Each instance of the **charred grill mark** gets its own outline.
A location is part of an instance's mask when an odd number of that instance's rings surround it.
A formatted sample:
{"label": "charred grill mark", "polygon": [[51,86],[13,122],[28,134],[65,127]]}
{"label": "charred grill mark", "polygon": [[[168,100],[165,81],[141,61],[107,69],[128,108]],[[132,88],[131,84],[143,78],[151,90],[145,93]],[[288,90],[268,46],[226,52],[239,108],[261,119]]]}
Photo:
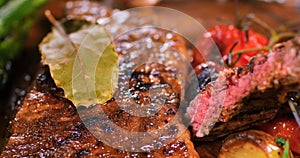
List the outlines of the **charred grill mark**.
{"label": "charred grill mark", "polygon": [[96,146],[101,147],[99,146],[104,146],[104,143],[99,140],[96,141]]}
{"label": "charred grill mark", "polygon": [[81,124],[75,126],[75,130],[78,131],[84,130],[85,129],[85,125],[83,123],[79,123]]}
{"label": "charred grill mark", "polygon": [[70,132],[72,133],[65,138],[67,139],[74,139],[81,138],[82,134],[82,133],[76,131],[72,131],[74,132]]}
{"label": "charred grill mark", "polygon": [[63,139],[59,138],[55,140],[53,140],[56,145],[61,146],[62,146],[69,143],[70,141],[66,139]]}
{"label": "charred grill mark", "polygon": [[117,110],[114,115],[114,117],[119,118],[117,117],[121,117],[119,116],[125,112],[125,111],[121,109],[119,110]]}
{"label": "charred grill mark", "polygon": [[[252,112],[249,112],[241,113],[235,116],[228,122],[222,123],[224,122],[217,122],[212,130],[210,135],[202,138],[198,138],[197,140],[207,141],[211,141],[234,132],[244,130],[250,127],[264,123],[269,121],[275,117],[279,109],[277,107],[276,109],[272,108],[267,108],[269,109],[264,109],[256,110]],[[235,128],[238,124],[239,128],[235,130]]]}
{"label": "charred grill mark", "polygon": [[86,149],[79,149],[81,150],[77,150],[75,154],[75,157],[78,158],[82,157],[90,153],[90,150]]}
{"label": "charred grill mark", "polygon": [[148,91],[150,89],[151,85],[150,83],[146,83],[138,80],[136,82],[132,81],[131,82],[135,83],[133,84],[131,89],[129,90],[132,91]]}
{"label": "charred grill mark", "polygon": [[[156,67],[154,67],[154,71],[148,72],[134,71],[131,76],[131,80],[134,81],[135,84],[131,86],[143,87],[142,86],[146,87],[145,88],[145,90],[149,90],[150,86],[150,84],[168,84],[168,86],[172,87],[172,85],[165,81],[165,78],[170,77],[176,77],[171,75],[172,76],[163,77],[162,74],[167,73],[169,75],[174,73],[175,74],[173,71],[162,69],[155,70]],[[158,83],[155,83],[155,81],[151,81],[149,78],[149,76],[152,76],[157,78],[158,79]],[[141,85],[136,85],[139,84]]]}
{"label": "charred grill mark", "polygon": [[[144,72],[143,68],[139,66],[139,70],[132,73],[130,83],[130,87],[129,91],[132,95],[130,97],[136,101],[136,103],[141,104],[146,104],[150,103],[151,99],[149,96],[149,90],[157,88],[164,88],[166,91],[166,95],[165,93],[166,98],[165,103],[170,103],[179,102],[179,97],[179,93],[175,94],[177,92],[174,92],[170,94],[167,92],[169,91],[173,88],[171,84],[166,82],[164,78],[161,74],[171,72],[168,70],[162,69],[161,67],[156,70],[155,64],[152,63],[151,66],[154,68],[148,72]],[[149,76],[154,76],[151,78],[155,77],[155,79],[151,81]],[[159,64],[156,66],[160,66]],[[178,97],[178,98],[176,98],[174,97]],[[154,97],[156,96],[151,96]]]}
{"label": "charred grill mark", "polygon": [[174,110],[170,108],[171,109],[169,109],[164,113],[167,115],[175,115],[176,113]]}
{"label": "charred grill mark", "polygon": [[[88,157],[92,156],[107,157],[162,157],[166,156],[162,152],[165,136],[163,135],[158,135],[159,142],[153,144],[153,146],[161,148],[151,151],[147,151],[143,153],[137,153],[114,149],[99,140],[90,133],[86,127],[101,127],[101,134],[113,135],[115,139],[114,141],[127,141],[132,142],[136,140],[122,138],[118,135],[114,135],[116,132],[110,125],[109,121],[113,122],[120,127],[126,130],[138,132],[145,132],[158,129],[174,119],[176,124],[169,132],[167,136],[175,139],[181,124],[181,120],[174,117],[178,108],[180,99],[180,84],[177,80],[174,70],[161,64],[155,63],[150,66],[149,72],[143,72],[147,69],[143,66],[131,75],[132,91],[137,93],[137,98],[129,98],[128,104],[133,103],[135,99],[142,99],[150,96],[146,92],[152,87],[156,88],[155,85],[164,84],[162,88],[166,91],[165,95],[168,102],[151,117],[144,118],[131,115],[119,106],[114,98],[101,105],[96,104],[89,107],[77,107],[82,117],[80,118],[73,104],[62,97],[62,93],[57,93],[56,88],[49,72],[48,67],[37,79],[35,85],[36,88],[29,92],[24,101],[15,119],[12,124],[12,134],[1,156],[8,157],[12,155],[37,157],[43,155],[51,155],[57,157]],[[181,137],[184,143],[189,144],[190,150],[176,150],[180,145],[172,145],[172,155],[180,157],[183,154],[193,157],[198,156],[193,147],[190,137],[189,132],[185,132]],[[150,33],[143,34],[139,31],[136,35],[124,40],[128,44],[133,44],[132,40],[138,40],[147,36],[152,37],[154,33],[158,33],[159,37],[153,38],[165,43],[164,37],[165,31],[153,29],[143,30]],[[130,53],[123,49],[124,48],[117,40],[116,47],[125,53]],[[19,144],[20,140],[24,141],[24,144]],[[175,39],[180,37],[173,34]],[[154,79],[152,82],[150,76]],[[146,140],[137,140],[140,141],[148,141]],[[28,116],[29,112],[32,116]],[[122,59],[122,54],[119,53]],[[101,107],[103,111],[99,110]]]}

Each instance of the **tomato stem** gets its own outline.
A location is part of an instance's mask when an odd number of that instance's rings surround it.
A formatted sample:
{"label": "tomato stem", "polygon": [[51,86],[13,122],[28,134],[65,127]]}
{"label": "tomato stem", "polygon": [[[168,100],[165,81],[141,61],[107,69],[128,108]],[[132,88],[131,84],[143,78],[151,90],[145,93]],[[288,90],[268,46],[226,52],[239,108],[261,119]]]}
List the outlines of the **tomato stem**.
{"label": "tomato stem", "polygon": [[237,60],[235,60],[235,62],[232,62],[232,52],[234,48],[238,45],[239,41],[237,40],[230,49],[228,55],[228,59],[227,57],[226,63],[228,67],[233,67],[235,64],[234,63],[238,62],[236,61],[239,60],[239,56]]}
{"label": "tomato stem", "polygon": [[233,55],[243,54],[249,52],[262,50],[266,50],[266,51],[270,49],[270,46],[264,46],[260,47],[254,48],[245,49],[234,52],[232,52],[232,56]]}
{"label": "tomato stem", "polygon": [[258,24],[268,31],[270,33],[271,37],[277,36],[276,35],[276,31],[272,28],[266,23],[261,20],[258,18],[253,14],[249,14],[248,16],[247,14],[247,18],[252,21]]}
{"label": "tomato stem", "polygon": [[233,62],[229,65],[228,66],[228,67],[232,67],[231,68],[235,66],[236,64],[240,59],[242,54],[238,54],[238,55],[234,62]]}

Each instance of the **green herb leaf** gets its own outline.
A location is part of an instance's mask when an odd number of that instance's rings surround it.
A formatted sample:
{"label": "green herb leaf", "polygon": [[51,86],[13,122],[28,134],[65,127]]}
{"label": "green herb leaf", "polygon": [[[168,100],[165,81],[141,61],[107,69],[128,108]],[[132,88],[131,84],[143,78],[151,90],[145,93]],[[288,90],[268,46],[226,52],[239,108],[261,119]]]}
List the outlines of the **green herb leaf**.
{"label": "green herb leaf", "polygon": [[42,56],[43,63],[49,65],[51,74],[57,86],[63,89],[67,98],[73,102],[76,106],[81,105],[87,106],[98,103],[102,104],[111,98],[114,90],[114,86],[117,82],[117,68],[118,62],[117,55],[111,42],[111,38],[103,26],[94,24],[83,27],[77,31],[68,35],[59,29],[53,28],[53,31],[47,35],[39,46]]}
{"label": "green herb leaf", "polygon": [[10,70],[6,69],[5,66],[11,59],[15,59],[21,53],[24,46],[24,39],[27,35],[29,29],[35,20],[36,20],[41,8],[49,1],[47,0],[0,0],[0,58],[0,92],[4,88],[8,81],[10,77]]}
{"label": "green herb leaf", "polygon": [[289,153],[290,149],[289,144],[289,140],[286,140],[284,145],[284,149],[283,153],[282,158],[289,158]]}
{"label": "green herb leaf", "polygon": [[275,140],[277,145],[282,146],[283,146],[284,150],[282,156],[282,158],[289,158],[289,153],[290,149],[289,144],[289,140],[285,140],[284,137],[280,137]]}
{"label": "green herb leaf", "polygon": [[282,146],[285,144],[285,140],[284,137],[279,137],[281,138],[278,138],[275,140],[277,145]]}

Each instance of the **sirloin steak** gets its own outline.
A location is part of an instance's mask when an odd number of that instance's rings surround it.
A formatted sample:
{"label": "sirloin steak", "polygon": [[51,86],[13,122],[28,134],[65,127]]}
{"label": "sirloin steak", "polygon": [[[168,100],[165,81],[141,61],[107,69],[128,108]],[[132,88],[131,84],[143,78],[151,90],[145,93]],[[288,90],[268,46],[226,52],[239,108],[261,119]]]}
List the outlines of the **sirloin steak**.
{"label": "sirloin steak", "polygon": [[[153,47],[154,56],[158,54],[159,60],[156,62],[147,62],[136,67],[128,80],[124,79],[121,73],[119,76],[120,81],[125,80],[119,84],[128,83],[129,87],[125,90],[131,94],[126,103],[131,111],[131,104],[143,106],[150,100],[149,88],[162,85],[164,89],[165,102],[157,110],[154,103],[149,105],[156,110],[154,114],[148,117],[142,117],[131,115],[127,109],[123,109],[123,105],[118,105],[116,101],[117,98],[113,98],[102,105],[96,105],[86,108],[84,107],[77,109],[70,101],[63,97],[63,91],[56,87],[47,67],[42,68],[43,71],[38,75],[33,87],[28,93],[16,114],[15,118],[12,122],[10,130],[11,134],[4,149],[0,157],[199,157],[190,138],[190,133],[182,124],[182,115],[176,116],[182,97],[180,97],[182,93],[181,86],[184,85],[184,71],[177,76],[176,71],[178,66],[182,67],[182,63],[178,63],[174,58],[173,54],[177,49],[177,55],[185,52],[185,43],[179,42],[182,41],[181,37],[168,31],[152,28],[143,28],[120,36],[115,42],[119,56],[120,68],[122,71],[122,64],[129,62],[134,63],[138,61],[136,53],[142,53],[126,46],[130,45],[135,46],[137,41],[147,39],[145,43],[161,43]],[[105,124],[107,120],[110,120],[123,129],[134,132],[147,132],[162,128],[173,120],[175,121],[166,132],[165,135],[157,135],[159,141],[153,142],[147,140],[137,140],[141,142],[149,141],[149,146],[157,146],[153,150],[151,148],[142,152],[128,152],[123,150],[112,148],[95,137],[85,126],[88,125],[89,129],[93,128],[97,131],[97,127]],[[136,143],[136,140],[128,140],[118,135],[114,135],[114,131],[107,125],[103,132],[98,135],[105,137],[105,132],[109,135],[113,135],[113,142],[121,142]],[[170,43],[164,52],[159,52],[155,51],[161,46],[165,47],[164,43]],[[106,117],[99,117],[101,107],[104,112]],[[172,139],[171,143],[167,144],[165,142],[166,136]],[[83,121],[79,116],[77,110],[80,110]],[[185,132],[179,133],[180,129]],[[164,55],[160,53],[168,53]]]}
{"label": "sirloin steak", "polygon": [[191,125],[196,136],[197,137],[203,140],[212,140],[236,131],[245,129],[268,121],[274,118],[282,104],[287,100],[289,92],[293,92],[299,90],[300,86],[300,35],[286,42],[278,44],[273,47],[272,52],[268,56],[262,55],[257,55],[244,69],[226,70],[220,72],[217,79],[209,84],[202,90],[200,92],[190,104],[187,110],[187,114],[191,119]]}

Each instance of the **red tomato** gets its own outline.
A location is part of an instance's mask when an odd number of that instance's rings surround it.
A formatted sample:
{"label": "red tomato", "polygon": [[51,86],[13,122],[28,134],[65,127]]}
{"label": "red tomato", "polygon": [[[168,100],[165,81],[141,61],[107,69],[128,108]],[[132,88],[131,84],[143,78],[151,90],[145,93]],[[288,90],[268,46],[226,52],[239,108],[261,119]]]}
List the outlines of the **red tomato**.
{"label": "red tomato", "polygon": [[261,126],[261,129],[266,132],[277,138],[282,137],[286,138],[284,139],[289,139],[290,146],[291,150],[295,153],[300,154],[300,128],[297,123],[293,117],[280,117],[282,118],[277,118],[270,122]]}
{"label": "red tomato", "polygon": [[[199,49],[204,56],[207,55],[207,48],[208,46],[210,50],[212,44],[210,43],[209,42],[208,38],[211,37],[214,41],[218,47],[222,56],[223,56],[223,59],[226,59],[229,52],[236,42],[238,42],[236,46],[234,47],[233,52],[241,50],[253,48],[257,48],[268,45],[269,41],[268,38],[261,34],[255,32],[251,29],[248,30],[248,40],[247,42],[246,31],[238,29],[238,28],[233,25],[217,25],[209,29],[207,33],[200,37],[195,47]],[[257,54],[257,53],[262,52],[266,53],[266,51],[251,51],[253,52],[249,52],[243,53],[241,57],[235,65],[235,67],[241,66],[245,66],[250,60],[251,58]],[[199,52],[195,52],[193,65],[194,64],[195,65],[199,64],[204,61]],[[233,61],[236,59],[237,55],[236,55],[234,56],[233,57]]]}

